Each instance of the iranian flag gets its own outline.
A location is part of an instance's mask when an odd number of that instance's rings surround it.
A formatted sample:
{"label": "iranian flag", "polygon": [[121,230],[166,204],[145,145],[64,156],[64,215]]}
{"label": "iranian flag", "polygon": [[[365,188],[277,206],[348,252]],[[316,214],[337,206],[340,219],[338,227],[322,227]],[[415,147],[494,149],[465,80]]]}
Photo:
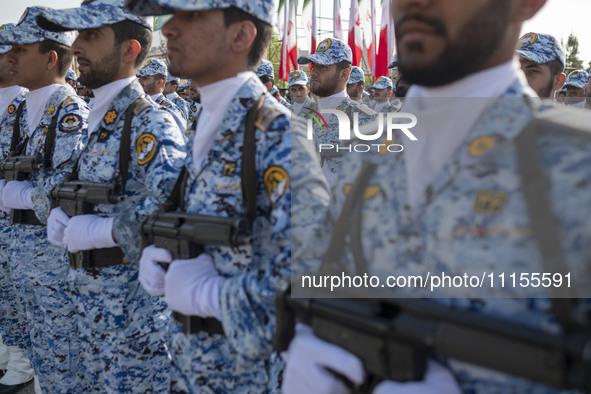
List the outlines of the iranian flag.
{"label": "iranian flag", "polygon": [[362,53],[362,48],[360,18],[360,14],[358,0],[351,0],[350,13],[349,25],[348,42],[349,47],[352,49],[353,59],[353,66],[359,66],[361,61]]}
{"label": "iranian flag", "polygon": [[280,68],[278,78],[287,81],[292,65],[296,69],[298,68],[297,63],[298,52],[297,50],[296,27],[296,0],[286,0],[284,4],[288,11],[285,15],[284,29],[281,52]]}
{"label": "iranian flag", "polygon": [[393,37],[392,25],[390,22],[391,15],[390,14],[390,0],[383,0],[379,45],[379,51],[376,57],[376,64],[374,77],[385,76],[391,75],[387,67],[392,58],[392,51],[394,42]]}

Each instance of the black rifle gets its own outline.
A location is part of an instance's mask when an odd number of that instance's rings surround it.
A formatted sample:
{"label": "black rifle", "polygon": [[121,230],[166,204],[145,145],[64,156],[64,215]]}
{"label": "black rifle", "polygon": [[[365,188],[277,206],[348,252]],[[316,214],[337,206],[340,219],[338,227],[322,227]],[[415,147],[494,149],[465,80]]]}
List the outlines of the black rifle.
{"label": "black rifle", "polygon": [[439,356],[462,361],[522,377],[532,381],[564,389],[578,389],[591,392],[591,334],[589,330],[567,335],[553,334],[498,318],[483,315],[479,313],[457,309],[422,299],[328,298],[292,298],[289,289],[277,293],[277,328],[274,346],[279,351],[285,351],[294,335],[296,320],[311,326],[315,335],[321,339],[339,346],[360,358],[369,377],[362,386],[356,388],[358,392],[368,392],[383,379],[403,382],[421,380],[425,374],[428,357]]}
{"label": "black rifle", "polygon": [[94,213],[95,206],[101,204],[116,204],[120,202],[124,199],[117,187],[113,185],[91,182],[73,181],[69,181],[56,186],[51,192],[51,203],[52,207],[59,207],[70,217],[78,215],[90,214]]}
{"label": "black rifle", "polygon": [[[249,243],[250,227],[249,220],[242,217],[233,217],[229,218],[180,212],[157,212],[144,220],[140,226],[140,231],[142,239],[142,248],[151,244],[170,251],[174,260],[194,258],[203,252],[203,245],[239,246]],[[162,263],[163,268],[167,269],[168,264]]]}
{"label": "black rifle", "polygon": [[[59,207],[70,217],[95,213],[95,206],[102,204],[116,204],[123,201],[124,197],[116,186],[105,184],[91,182],[73,181],[69,181],[56,186],[51,190],[51,208]],[[73,269],[110,266],[116,263],[127,263],[128,261],[119,247],[83,251],[76,253],[68,253],[70,265]]]}
{"label": "black rifle", "polygon": [[38,171],[42,169],[43,165],[38,163],[36,158],[31,156],[17,156],[13,157],[10,157],[0,160],[0,179],[5,179],[7,182],[12,181],[22,181],[27,179],[30,173]]}

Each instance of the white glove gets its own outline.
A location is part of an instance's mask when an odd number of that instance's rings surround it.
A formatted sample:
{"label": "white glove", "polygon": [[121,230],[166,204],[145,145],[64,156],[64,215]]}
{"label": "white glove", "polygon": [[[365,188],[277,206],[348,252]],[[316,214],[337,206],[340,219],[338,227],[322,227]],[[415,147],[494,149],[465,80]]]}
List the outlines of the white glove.
{"label": "white glove", "polygon": [[60,207],[58,207],[51,210],[50,214],[47,221],[47,237],[50,243],[62,247],[66,247],[63,241],[64,235],[64,231],[69,222],[70,218],[66,215]]}
{"label": "white glove", "polygon": [[104,218],[96,215],[79,215],[71,217],[64,231],[63,242],[68,251],[74,253],[79,251],[95,249],[110,248],[118,245],[113,239],[112,235],[113,217]]}
{"label": "white glove", "polygon": [[223,279],[218,273],[214,266],[212,258],[206,254],[201,254],[197,258],[185,260],[176,260],[171,263],[165,277],[165,295],[164,300],[172,310],[188,315],[195,315],[203,317],[214,317],[221,321],[221,315],[219,305],[219,289]]}
{"label": "white glove", "polygon": [[349,391],[345,384],[326,369],[328,368],[345,376],[354,383],[360,385],[364,380],[364,369],[360,360],[355,356],[339,347],[323,341],[316,337],[309,326],[299,324],[296,328],[296,334],[289,347],[286,359],[286,366],[282,388],[283,393],[288,394],[313,393],[317,394],[348,393]]}
{"label": "white glove", "polygon": [[166,271],[157,262],[172,263],[172,257],[169,251],[165,249],[159,248],[154,245],[151,245],[143,249],[139,262],[139,281],[148,294],[155,296],[161,296],[165,294],[165,277]]}
{"label": "white glove", "polygon": [[9,181],[5,186],[2,192],[2,200],[1,205],[7,208],[23,210],[21,209],[29,210],[33,209],[33,205],[31,195],[34,188],[32,183],[28,181]]}
{"label": "white glove", "polygon": [[0,179],[0,210],[5,212],[8,213],[10,212],[10,209],[3,206],[2,203],[2,193],[4,188],[6,184],[6,180],[4,179]]}
{"label": "white glove", "polygon": [[373,392],[373,394],[386,394],[390,393],[403,394],[426,394],[430,393],[445,394],[461,394],[462,392],[450,371],[435,361],[429,360],[428,367],[424,380],[419,382],[415,382],[403,383],[388,381],[383,382],[378,385]]}

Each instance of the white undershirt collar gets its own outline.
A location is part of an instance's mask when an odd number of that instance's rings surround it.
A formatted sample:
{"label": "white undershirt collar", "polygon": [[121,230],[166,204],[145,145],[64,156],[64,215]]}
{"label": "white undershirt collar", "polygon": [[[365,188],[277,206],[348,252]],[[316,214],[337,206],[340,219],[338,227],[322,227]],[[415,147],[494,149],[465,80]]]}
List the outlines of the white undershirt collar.
{"label": "white undershirt collar", "polygon": [[32,134],[38,126],[43,115],[46,104],[53,93],[63,85],[59,84],[51,84],[33,91],[29,91],[26,95],[27,121],[29,133]]}
{"label": "white undershirt collar", "polygon": [[4,119],[8,113],[8,108],[10,105],[21,92],[26,92],[26,89],[17,85],[4,88],[0,88],[0,122]]}
{"label": "white undershirt collar", "polygon": [[345,88],[344,90],[333,95],[326,97],[319,97],[318,102],[318,106],[319,110],[326,109],[333,109],[338,100],[335,99],[337,99],[343,98],[341,99],[347,98],[349,97]]}
{"label": "white undershirt collar", "polygon": [[131,77],[117,80],[95,89],[93,89],[94,97],[88,119],[88,135],[90,135],[100,124],[115,97],[128,85],[137,77],[133,76]]}

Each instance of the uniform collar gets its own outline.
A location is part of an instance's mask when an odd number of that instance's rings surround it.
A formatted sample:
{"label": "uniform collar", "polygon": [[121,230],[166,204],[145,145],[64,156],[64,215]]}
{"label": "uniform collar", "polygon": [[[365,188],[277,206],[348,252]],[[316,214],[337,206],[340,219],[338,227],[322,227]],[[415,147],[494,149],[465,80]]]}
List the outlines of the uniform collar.
{"label": "uniform collar", "polygon": [[333,104],[337,102],[341,102],[342,100],[340,101],[336,99],[343,99],[347,98],[348,99],[349,97],[345,88],[344,90],[333,95],[327,97],[323,97],[318,99],[318,108],[321,109],[330,109],[335,107]]}
{"label": "uniform collar", "polygon": [[26,92],[25,88],[16,85],[4,88],[0,88],[0,121],[4,119],[8,112],[8,106],[14,102],[16,98],[20,97]]}
{"label": "uniform collar", "polygon": [[252,77],[254,73],[250,71],[240,73],[233,77],[216,82],[200,88],[201,96],[201,103],[203,107],[203,111],[210,113],[215,112],[225,113],[232,100],[246,81]]}
{"label": "uniform collar", "polygon": [[111,103],[120,92],[137,77],[133,76],[128,78],[117,80],[93,90],[94,95],[94,99],[92,103],[92,107],[88,119],[88,132],[89,134],[97,128],[105,115]]}
{"label": "uniform collar", "polygon": [[52,84],[26,93],[27,117],[27,121],[29,132],[32,134],[37,127],[43,115],[46,104],[54,92],[62,86],[61,84]]}

